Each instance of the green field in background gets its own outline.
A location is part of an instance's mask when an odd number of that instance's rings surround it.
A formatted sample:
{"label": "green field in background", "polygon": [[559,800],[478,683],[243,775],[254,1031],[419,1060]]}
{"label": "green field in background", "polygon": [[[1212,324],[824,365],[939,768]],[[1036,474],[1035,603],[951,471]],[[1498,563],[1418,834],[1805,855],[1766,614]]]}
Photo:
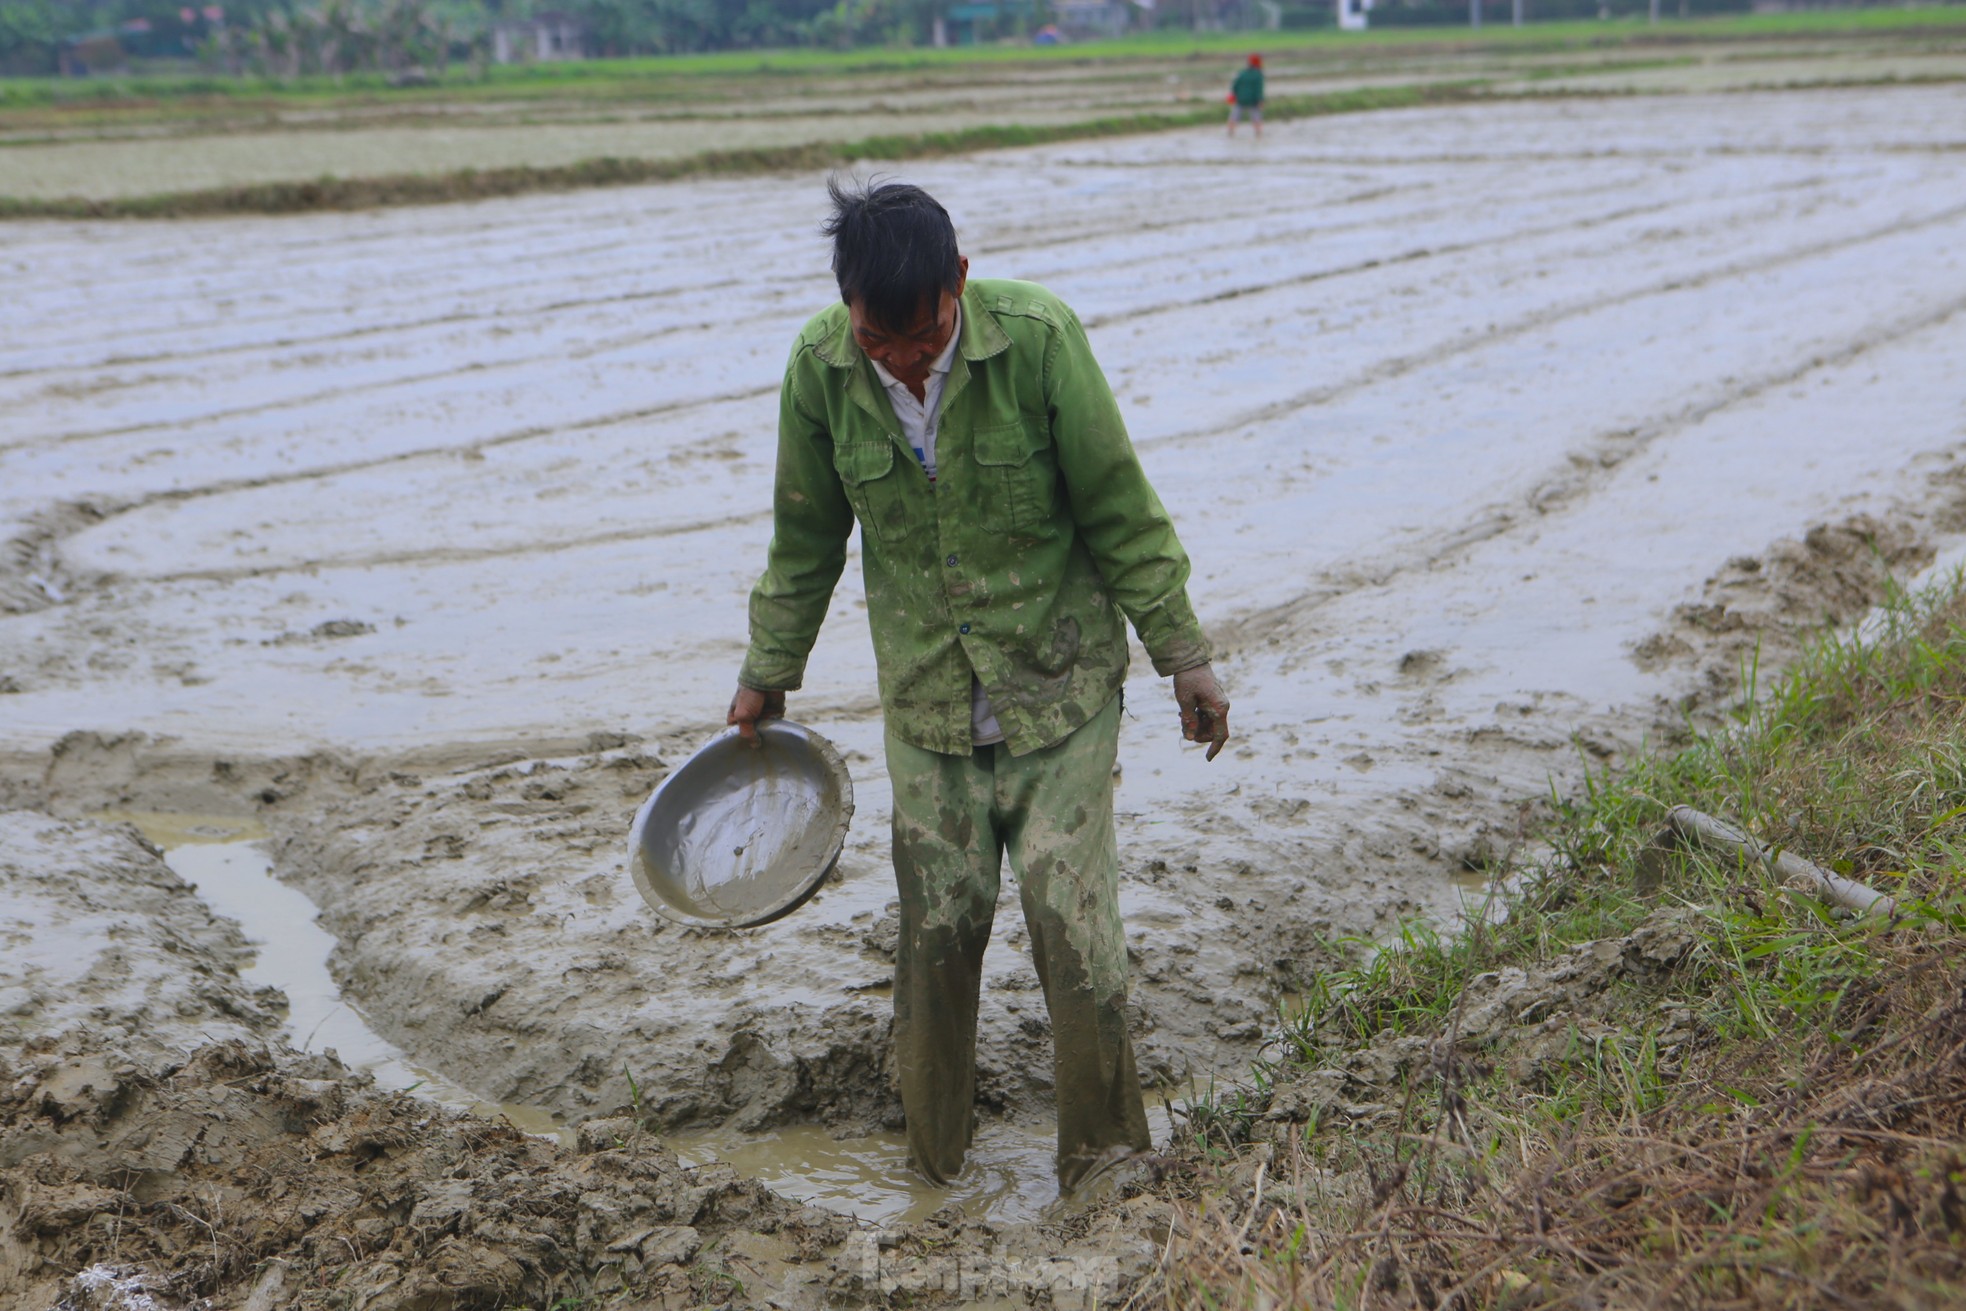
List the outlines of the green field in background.
{"label": "green field in background", "polygon": [[331,103],[353,99],[413,102],[420,99],[559,97],[640,99],[658,93],[653,85],[675,77],[759,75],[770,77],[957,70],[967,65],[1058,64],[1222,56],[1253,50],[1338,55],[1395,48],[1522,53],[1551,50],[1625,47],[1693,40],[1700,42],[1875,34],[1899,37],[1926,30],[1948,37],[1966,33],[1966,5],[1933,8],[1873,9],[1662,20],[1657,26],[1637,18],[1458,27],[1400,27],[1348,34],[1334,30],[1212,33],[1152,32],[1105,41],[1045,47],[1013,44],[946,48],[868,48],[845,51],[761,50],[492,67],[483,72],[458,64],[427,86],[393,87],[376,73],[282,80],[198,72],[72,80],[33,78],[0,79],[0,108],[211,97]]}

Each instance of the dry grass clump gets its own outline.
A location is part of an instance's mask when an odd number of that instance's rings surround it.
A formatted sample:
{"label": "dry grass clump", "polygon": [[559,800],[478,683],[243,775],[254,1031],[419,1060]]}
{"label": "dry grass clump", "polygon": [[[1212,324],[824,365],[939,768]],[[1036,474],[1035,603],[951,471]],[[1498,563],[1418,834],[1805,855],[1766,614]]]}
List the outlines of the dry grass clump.
{"label": "dry grass clump", "polygon": [[[1757,696],[1751,671],[1738,722],[1676,755],[1593,780],[1585,799],[1559,808],[1542,863],[1521,870],[1490,921],[1452,939],[1411,931],[1400,945],[1325,985],[1283,1033],[1284,1055],[1255,1071],[1255,1087],[1188,1108],[1202,1169],[1189,1186],[1159,1279],[1135,1301],[1179,1307],[1936,1307],[1966,1300],[1966,962],[1960,848],[1966,829],[1966,601],[1956,583],[1927,597],[1896,598],[1881,621],[1853,639],[1824,638],[1774,689]],[[1898,921],[1853,920],[1737,861],[1659,845],[1665,809],[1682,802],[1742,820],[1759,834],[1896,896]]]}

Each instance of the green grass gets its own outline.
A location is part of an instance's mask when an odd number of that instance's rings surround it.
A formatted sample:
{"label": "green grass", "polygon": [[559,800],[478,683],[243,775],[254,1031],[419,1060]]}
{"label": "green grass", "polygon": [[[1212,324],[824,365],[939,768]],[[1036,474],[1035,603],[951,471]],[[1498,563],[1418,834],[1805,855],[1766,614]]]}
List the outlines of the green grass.
{"label": "green grass", "polygon": [[[1155,1296],[1175,1306],[1375,1304],[1466,1305],[1933,1305],[1966,1290],[1966,810],[1966,597],[1957,578],[1919,597],[1895,595],[1865,633],[1823,636],[1778,680],[1744,668],[1738,710],[1683,749],[1590,775],[1579,796],[1553,799],[1537,855],[1505,871],[1486,914],[1455,934],[1419,925],[1309,984],[1250,1083],[1190,1106],[1191,1158],[1209,1164],[1181,1201],[1189,1223]],[[1741,860],[1662,841],[1667,811],[1681,803],[1715,814],[1898,898],[1898,920],[1853,919]],[[1498,1027],[1468,1029],[1515,978],[1526,1009]],[[1251,1201],[1251,1167],[1259,1154],[1287,1200]]]}
{"label": "green grass", "polygon": [[639,98],[649,94],[651,84],[677,79],[756,77],[776,82],[811,77],[1028,65],[1061,66],[1188,58],[1216,60],[1258,48],[1270,54],[1338,55],[1407,49],[1490,50],[1513,53],[1703,41],[1752,41],[1794,37],[1895,36],[1925,32],[1950,36],[1966,33],[1966,5],[1931,8],[1833,10],[1801,13],[1672,19],[1654,26],[1638,18],[1532,23],[1522,26],[1384,28],[1366,32],[1153,32],[1099,42],[1048,47],[1006,44],[938,49],[910,47],[833,50],[756,50],[489,68],[483,72],[455,65],[432,85],[397,88],[378,73],[285,80],[200,73],[81,80],[0,78],[0,109],[74,104],[148,102],[167,99],[264,100],[286,103],[401,102],[489,98]]}

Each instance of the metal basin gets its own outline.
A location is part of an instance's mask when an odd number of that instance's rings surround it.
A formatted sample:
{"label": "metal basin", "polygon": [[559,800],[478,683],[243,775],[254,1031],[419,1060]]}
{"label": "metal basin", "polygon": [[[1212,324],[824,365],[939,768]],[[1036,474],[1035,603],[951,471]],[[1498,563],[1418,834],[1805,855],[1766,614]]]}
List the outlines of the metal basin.
{"label": "metal basin", "polygon": [[851,781],[839,753],[827,739],[799,724],[775,718],[758,724],[762,745],[752,749],[733,728],[711,740],[668,776],[638,810],[630,834],[630,866],[635,885],[650,906],[668,919],[692,926],[734,928],[762,925],[790,913],[810,897],[838,859],[853,809]]}

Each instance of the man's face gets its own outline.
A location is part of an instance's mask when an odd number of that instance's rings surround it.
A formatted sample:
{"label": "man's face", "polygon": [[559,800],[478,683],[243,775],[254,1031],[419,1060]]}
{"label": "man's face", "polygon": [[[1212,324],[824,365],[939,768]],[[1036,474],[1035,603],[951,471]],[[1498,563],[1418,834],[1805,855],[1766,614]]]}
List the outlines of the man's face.
{"label": "man's face", "polygon": [[860,300],[848,301],[850,324],[855,340],[867,355],[902,383],[913,387],[925,383],[932,364],[947,345],[955,329],[960,289],[966,283],[967,259],[961,261],[963,276],[956,293],[940,290],[934,305],[924,303],[911,323],[904,326],[877,325],[866,314]]}

